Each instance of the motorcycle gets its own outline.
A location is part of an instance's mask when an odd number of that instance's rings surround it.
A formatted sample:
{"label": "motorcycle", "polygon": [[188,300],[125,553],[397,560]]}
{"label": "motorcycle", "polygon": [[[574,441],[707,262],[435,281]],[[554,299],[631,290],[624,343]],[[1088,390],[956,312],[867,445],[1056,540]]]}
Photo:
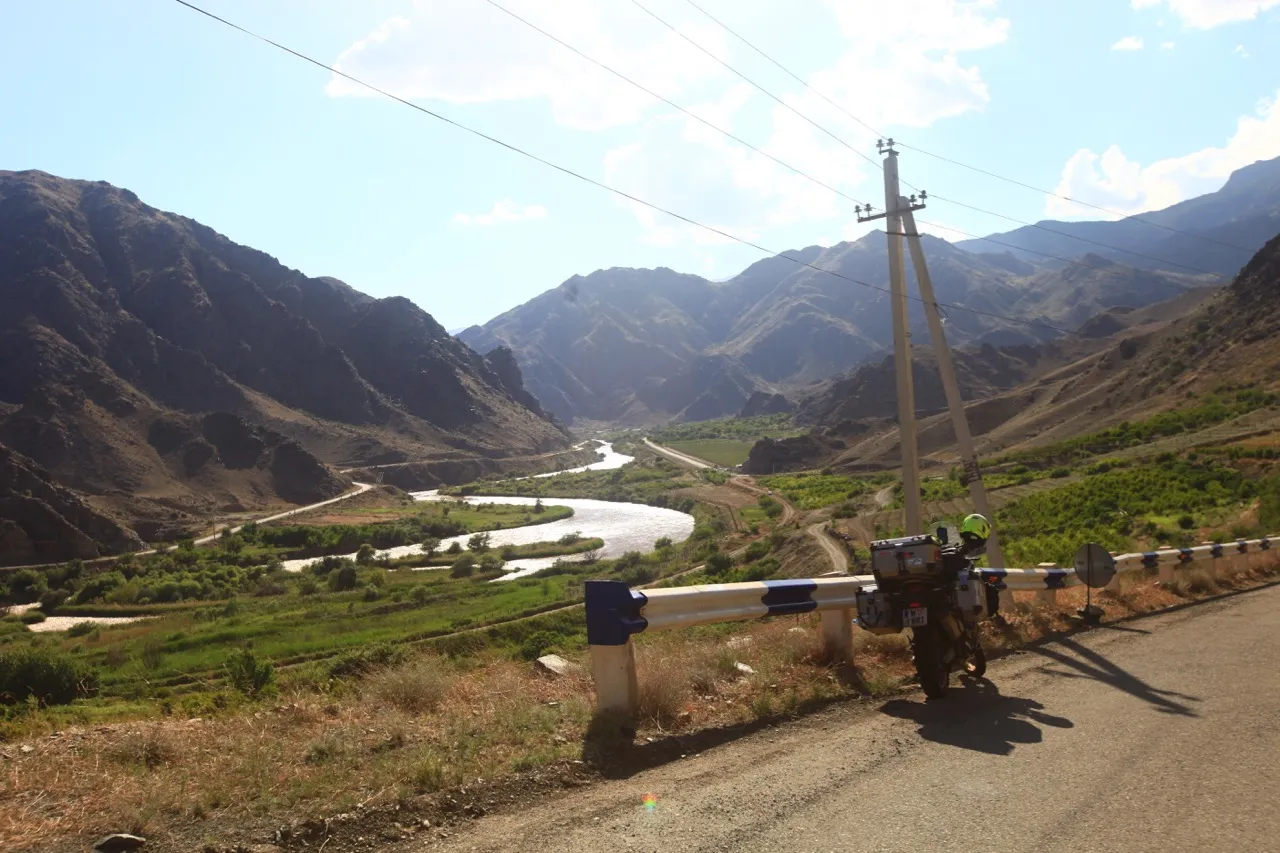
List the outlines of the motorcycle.
{"label": "motorcycle", "polygon": [[994,612],[998,591],[1003,585],[997,580],[985,580],[963,543],[948,544],[947,530],[940,528],[933,534],[874,541],[871,546],[872,568],[877,588],[858,593],[859,626],[875,634],[899,633],[905,628],[911,628],[911,649],[920,684],[929,700],[945,697],[953,670],[969,678],[982,678],[987,667],[978,632],[978,622],[988,610]]}

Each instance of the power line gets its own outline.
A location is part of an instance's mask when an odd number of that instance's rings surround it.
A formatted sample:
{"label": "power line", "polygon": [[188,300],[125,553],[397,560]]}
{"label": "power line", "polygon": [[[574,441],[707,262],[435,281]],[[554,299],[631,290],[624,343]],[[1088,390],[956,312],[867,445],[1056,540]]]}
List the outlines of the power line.
{"label": "power line", "polygon": [[[895,140],[902,148],[918,152],[942,161],[1046,195],[1090,208],[1126,220],[1132,220],[1156,228],[1228,247],[1252,254],[1254,250],[1208,236],[1186,231],[1143,219],[1136,215],[1128,215],[1048,190],[914,146]],[[694,0],[684,0],[690,5],[738,40],[817,96],[855,122],[878,136],[884,135],[777,61],[743,36],[707,11]]]}
{"label": "power line", "polygon": [[857,204],[862,204],[861,200],[857,199],[767,152],[685,108],[589,55],[493,0],[484,0],[490,5],[548,38],[582,58],[647,94],[721,134],[815,184]]}
{"label": "power line", "polygon": [[[746,141],[740,137],[706,120],[689,110],[593,57],[493,0],[484,0],[492,6],[596,66],[620,79],[641,91],[751,150],[839,196],[860,205],[859,200]],[[981,237],[954,227],[919,219],[920,223],[940,228],[976,240],[1059,261],[1066,264],[1097,270],[1106,268],[1078,260],[1069,259],[1050,253],[1022,247],[990,237]],[[884,167],[864,155],[860,155],[879,168]],[[1203,272],[1189,267],[1198,272]]]}
{"label": "power line", "polygon": [[[184,0],[173,0],[178,4],[253,38],[376,93],[465,132],[535,161],[550,168],[665,215],[761,252],[766,255],[782,258],[802,267],[890,295],[889,289],[820,267],[783,253],[777,252],[713,226],[707,225],[589,177],[400,97],[300,52],[268,38]],[[1044,328],[1068,336],[1077,333],[1042,321],[1021,319],[948,303],[934,302],[939,307],[1005,321],[1010,323]],[[924,303],[922,298],[907,296],[914,301]]]}
{"label": "power line", "polygon": [[[764,151],[736,135],[704,119],[684,107],[644,86],[632,78],[591,56],[493,0],[484,0],[489,4],[580,57],[654,98],[662,102],[749,149],[760,154],[817,185],[860,206],[859,200]],[[1069,264],[1097,270],[1106,268],[1078,260],[1069,259],[1037,250],[1027,249],[989,237],[981,237],[959,229],[919,219],[918,222],[947,230],[978,241],[988,242],[1011,249],[1041,256]]]}
{"label": "power line", "polygon": [[637,0],[631,0],[632,3],[666,28],[723,67],[767,96],[777,103],[834,140],[838,143],[877,168],[883,168],[876,161],[821,125],[799,111],[789,104],[746,76],[685,34],[642,4]]}

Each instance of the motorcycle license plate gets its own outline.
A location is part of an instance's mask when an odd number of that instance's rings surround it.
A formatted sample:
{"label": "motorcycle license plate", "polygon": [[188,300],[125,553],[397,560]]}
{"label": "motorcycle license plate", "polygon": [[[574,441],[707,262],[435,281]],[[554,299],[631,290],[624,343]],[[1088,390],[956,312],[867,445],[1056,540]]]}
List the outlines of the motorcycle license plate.
{"label": "motorcycle license plate", "polygon": [[927,608],[921,607],[916,608],[908,608],[903,611],[903,621],[904,627],[917,627],[927,625]]}

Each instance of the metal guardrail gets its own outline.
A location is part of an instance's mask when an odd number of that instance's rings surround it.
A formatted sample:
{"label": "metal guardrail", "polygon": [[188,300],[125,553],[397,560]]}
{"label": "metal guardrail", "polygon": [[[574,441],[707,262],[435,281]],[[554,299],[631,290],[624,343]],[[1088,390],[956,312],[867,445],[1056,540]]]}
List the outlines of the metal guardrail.
{"label": "metal guardrail", "polygon": [[[755,620],[762,617],[817,612],[820,616],[825,651],[835,659],[849,659],[852,652],[852,625],[859,591],[875,589],[874,577],[868,575],[704,585],[663,589],[633,590],[621,581],[588,580],[585,590],[587,632],[599,709],[636,713],[638,702],[638,687],[632,637],[638,633],[722,622]],[[1158,568],[1160,583],[1172,583],[1178,566],[1198,561],[1250,560],[1272,549],[1272,537],[1115,556],[1117,575],[1110,588],[1118,588],[1119,573]],[[1041,600],[1052,601],[1058,590],[1082,584],[1074,569],[1041,564],[1038,568],[981,568],[984,578],[1000,578],[1010,590],[1037,591]]]}

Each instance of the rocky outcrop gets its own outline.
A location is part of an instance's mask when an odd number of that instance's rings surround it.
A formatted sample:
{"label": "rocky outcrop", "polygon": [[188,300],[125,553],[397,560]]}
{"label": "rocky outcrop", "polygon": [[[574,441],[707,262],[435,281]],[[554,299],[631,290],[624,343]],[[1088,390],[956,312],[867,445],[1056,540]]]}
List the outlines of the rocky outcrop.
{"label": "rocky outcrop", "polygon": [[101,555],[141,549],[143,543],[134,532],[92,509],[77,493],[52,482],[48,473],[24,456],[0,444],[0,565],[20,565],[76,559],[90,559]]}
{"label": "rocky outcrop", "polygon": [[789,414],[795,411],[795,404],[782,395],[777,393],[771,394],[761,391],[754,392],[738,413],[738,417],[744,418],[777,414]]}

